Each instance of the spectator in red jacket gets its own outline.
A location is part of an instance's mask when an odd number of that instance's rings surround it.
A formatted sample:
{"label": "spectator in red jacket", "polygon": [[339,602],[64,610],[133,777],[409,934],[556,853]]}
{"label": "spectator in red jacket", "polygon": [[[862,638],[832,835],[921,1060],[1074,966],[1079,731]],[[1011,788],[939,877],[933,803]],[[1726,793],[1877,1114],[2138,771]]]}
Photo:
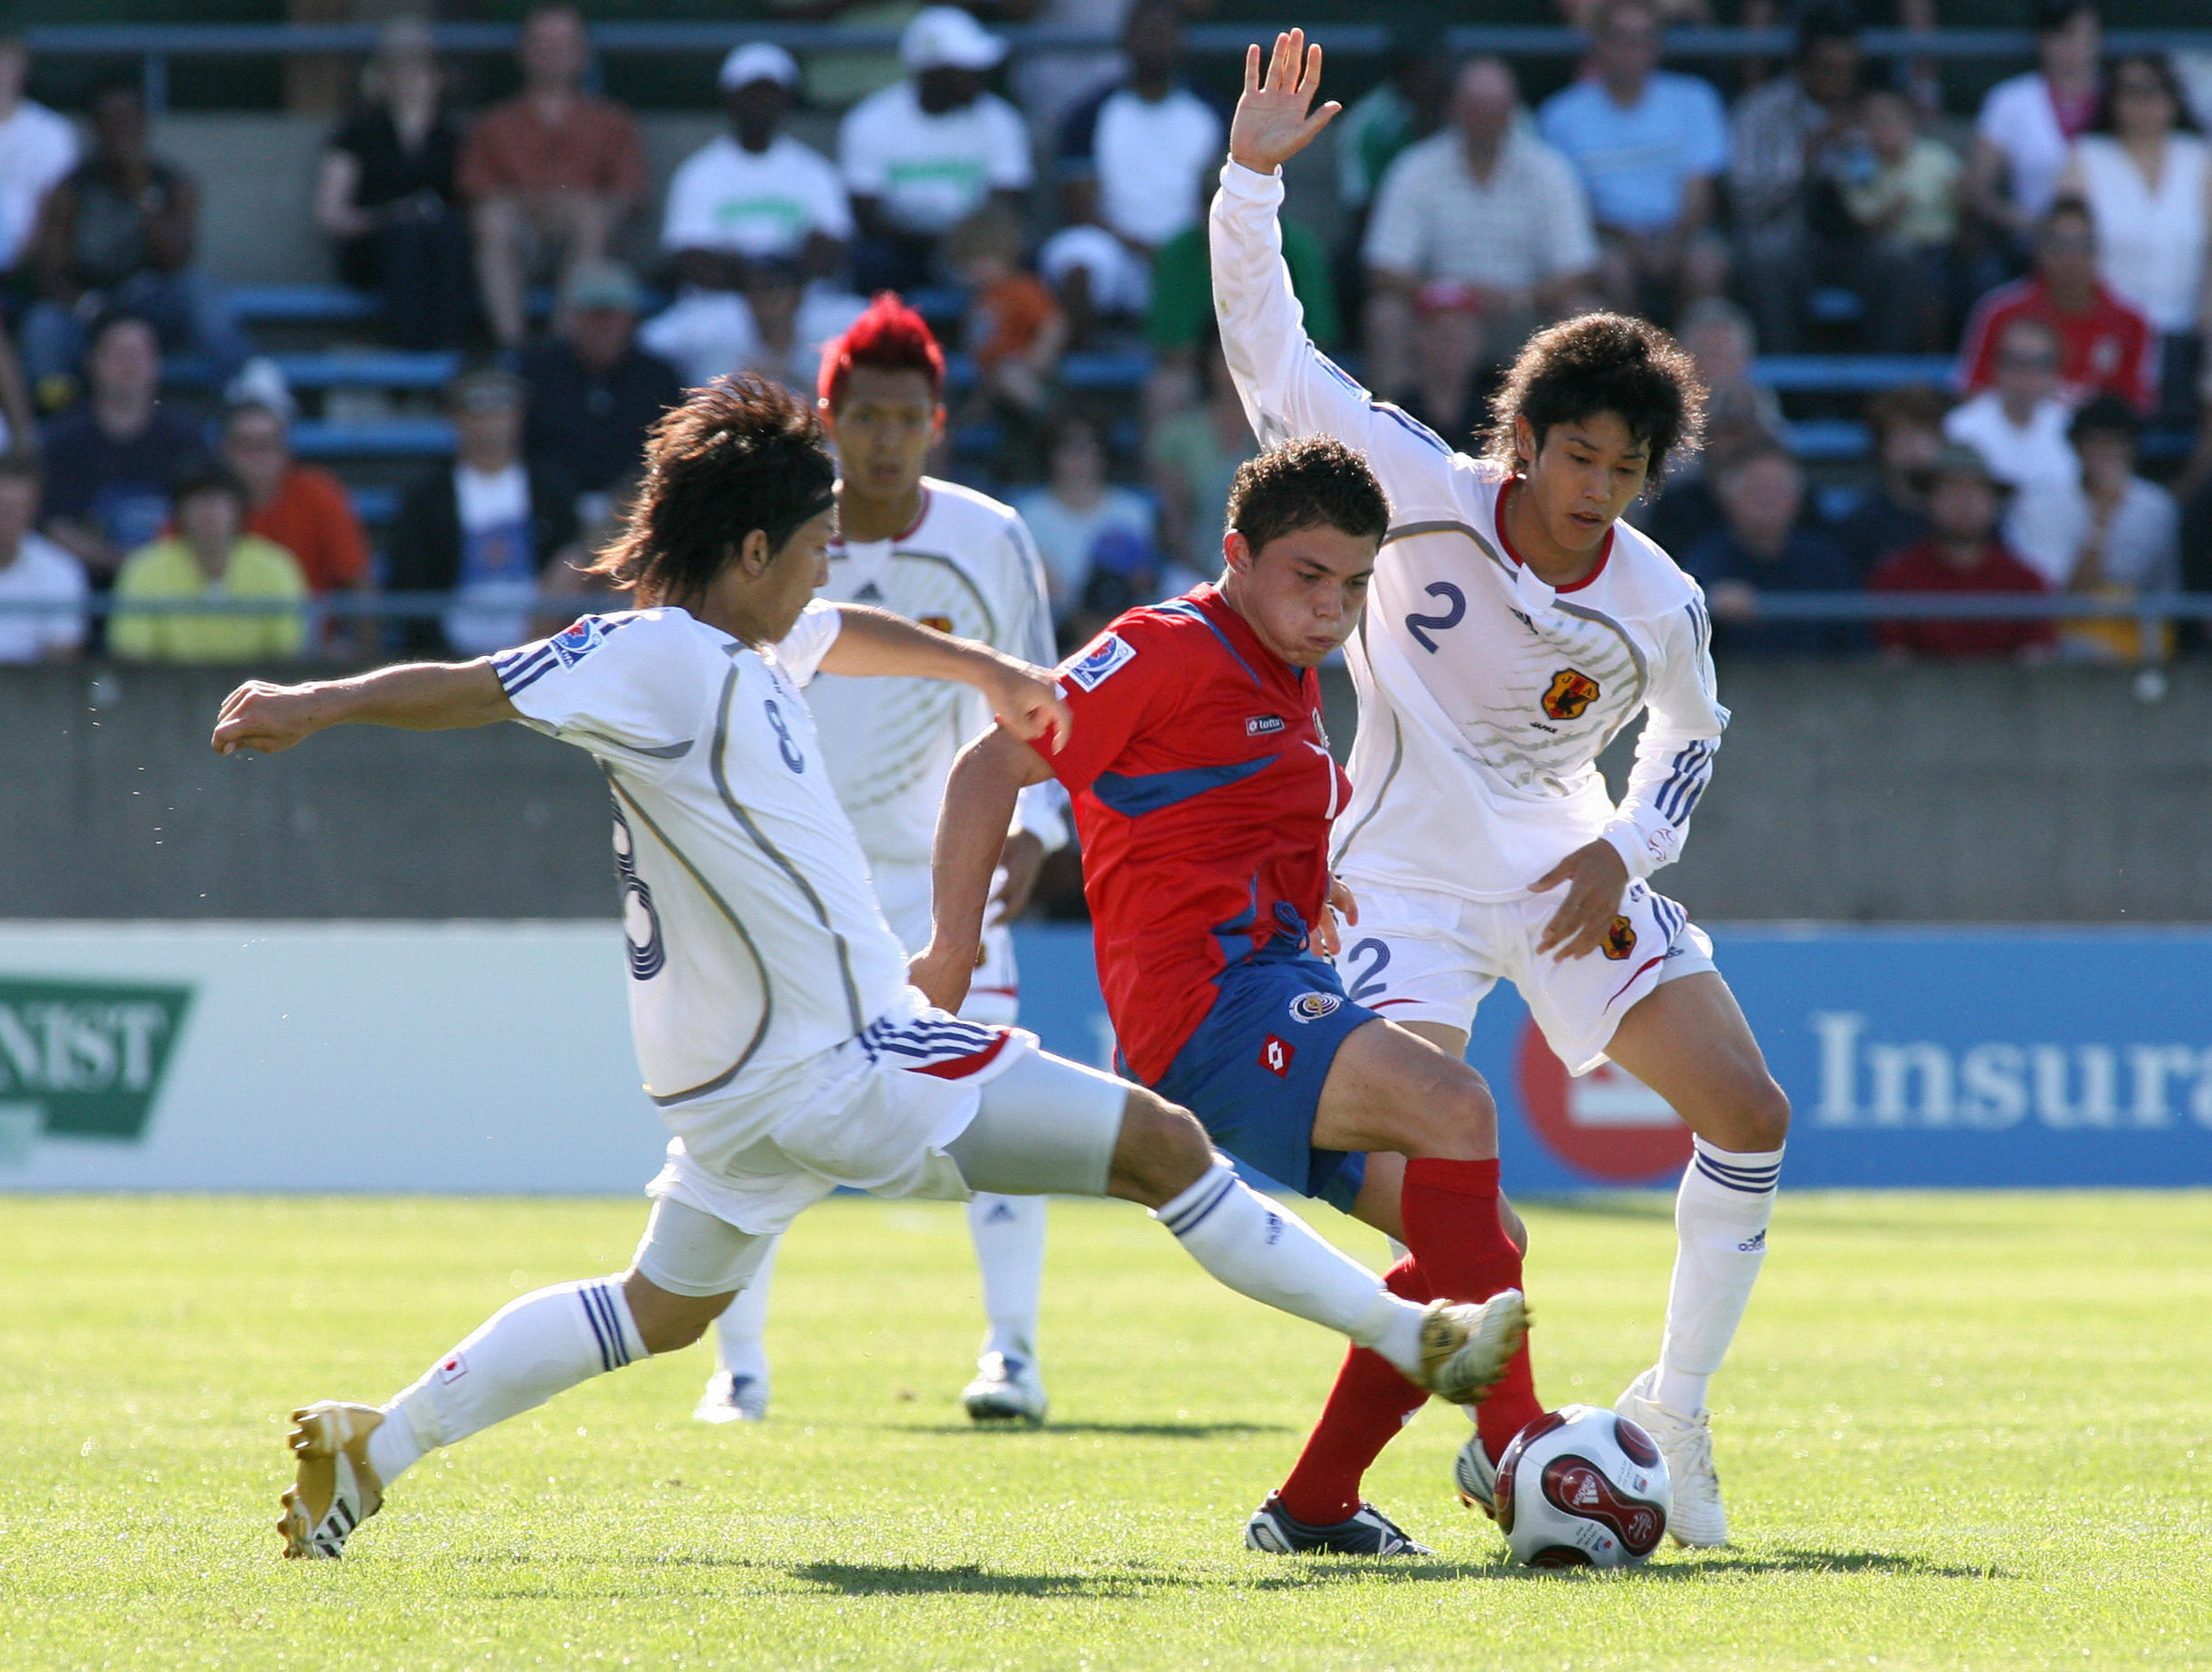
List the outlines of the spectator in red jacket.
{"label": "spectator in red jacket", "polygon": [[[1903,594],[2039,594],[2047,590],[2040,575],[2004,546],[1997,533],[2005,491],[1971,446],[1946,446],[1931,470],[1928,499],[1930,537],[1893,555],[1868,582],[1871,592]],[[1884,619],[1875,624],[1879,643],[1890,652],[1942,658],[2008,656],[2048,649],[2055,638],[2050,619],[1970,618],[1954,620]]]}
{"label": "spectator in red jacket", "polygon": [[573,5],[538,5],[524,19],[518,52],[524,76],[523,90],[484,114],[468,133],[458,166],[458,185],[472,206],[479,280],[491,328],[501,348],[518,347],[525,337],[525,282],[529,267],[557,258],[563,274],[607,259],[612,236],[643,195],[646,184],[642,144],[635,121],[624,108],[584,90],[591,50],[581,14]]}
{"label": "spectator in red jacket", "polygon": [[2008,324],[2026,317],[2049,325],[2059,339],[2061,394],[2072,405],[2100,393],[2116,394],[2147,413],[2157,399],[2153,375],[2155,340],[2150,325],[2141,313],[2107,290],[2097,276],[2095,226],[2085,201],[2069,195],[2056,200],[2039,223],[2032,274],[1983,295],[1969,320],[1960,362],[1959,385],[1970,394],[1992,386],[1996,379],[1998,344]]}
{"label": "spectator in red jacket", "polygon": [[[225,412],[222,434],[222,457],[245,487],[248,507],[247,531],[282,546],[294,556],[313,593],[369,594],[374,589],[370,546],[346,486],[328,470],[299,462],[291,452],[287,417],[268,404],[248,400],[233,404]],[[368,655],[377,647],[377,625],[364,614],[333,626],[330,638]]]}

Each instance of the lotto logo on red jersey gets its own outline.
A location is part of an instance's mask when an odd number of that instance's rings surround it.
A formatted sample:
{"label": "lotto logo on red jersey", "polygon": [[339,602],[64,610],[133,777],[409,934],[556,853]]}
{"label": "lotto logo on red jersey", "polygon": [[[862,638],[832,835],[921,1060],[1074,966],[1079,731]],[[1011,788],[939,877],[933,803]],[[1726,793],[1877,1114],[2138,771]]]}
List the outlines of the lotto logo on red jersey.
{"label": "lotto logo on red jersey", "polygon": [[1277,1035],[1270,1034],[1266,1037],[1259,1057],[1260,1066],[1279,1078],[1286,1078],[1295,1054],[1295,1048]]}

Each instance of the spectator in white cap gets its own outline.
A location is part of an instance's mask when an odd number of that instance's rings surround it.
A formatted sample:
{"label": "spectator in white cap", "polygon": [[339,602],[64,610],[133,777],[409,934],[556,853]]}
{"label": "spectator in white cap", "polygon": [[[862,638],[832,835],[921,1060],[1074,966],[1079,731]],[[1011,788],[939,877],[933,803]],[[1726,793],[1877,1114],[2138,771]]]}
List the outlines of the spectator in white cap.
{"label": "spectator in white cap", "polygon": [[[731,128],[685,160],[671,180],[661,242],[681,294],[640,332],[639,341],[676,366],[688,385],[702,385],[717,375],[799,358],[843,329],[866,306],[838,282],[854,228],[844,184],[831,161],[781,129],[800,81],[799,64],[780,46],[757,43],[735,48],[725,60],[719,77]],[[789,354],[778,356],[775,347],[795,333]]]}
{"label": "spectator in white cap", "polygon": [[1129,77],[1079,101],[1062,122],[1055,158],[1065,223],[1040,252],[1043,277],[1058,290],[1078,341],[1095,317],[1142,315],[1149,302],[1153,252],[1196,220],[1202,188],[1219,170],[1227,128],[1220,114],[1185,84],[1180,0],[1135,0],[1123,25],[1123,45],[1131,67]]}
{"label": "spectator in white cap", "polygon": [[722,65],[719,82],[730,128],[686,158],[670,181],[661,241],[678,283],[688,290],[736,292],[745,288],[749,265],[764,261],[796,265],[811,278],[837,272],[854,228],[844,186],[829,159],[782,130],[798,81],[799,67],[790,53],[775,44],[755,43],[734,48]]}
{"label": "spectator in white cap", "polygon": [[847,115],[840,130],[839,160],[862,238],[855,252],[855,274],[860,290],[906,290],[929,281],[936,272],[938,239],[953,226],[997,198],[1014,209],[1033,178],[1025,125],[1010,104],[985,90],[985,76],[1004,58],[1004,45],[966,13],[947,5],[923,9],[906,27],[899,52],[911,76],[861,100]]}

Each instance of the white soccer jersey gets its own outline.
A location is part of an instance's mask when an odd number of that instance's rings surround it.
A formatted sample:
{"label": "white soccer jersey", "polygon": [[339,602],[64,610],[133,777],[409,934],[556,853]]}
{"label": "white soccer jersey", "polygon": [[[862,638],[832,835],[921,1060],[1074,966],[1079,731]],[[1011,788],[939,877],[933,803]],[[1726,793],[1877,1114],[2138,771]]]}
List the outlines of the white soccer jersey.
{"label": "white soccer jersey", "polygon": [[[1043,566],[1025,525],[1011,508],[958,484],[924,478],[922,512],[912,527],[887,541],[832,543],[822,599],[873,605],[1048,668],[1056,660]],[[834,784],[870,860],[880,866],[927,866],[945,785],[959,749],[993,723],[990,705],[973,687],[915,679],[825,677],[811,687],[809,697]],[[1065,839],[1049,805],[1034,789],[1023,793],[1021,822],[1054,846]]]}
{"label": "white soccer jersey", "polygon": [[816,1087],[809,1066],[884,1017],[907,1010],[907,956],[878,907],[859,841],[828,775],[802,686],[837,638],[840,618],[831,605],[812,603],[781,646],[755,650],[672,607],[584,618],[558,635],[499,654],[492,664],[512,704],[533,728],[587,750],[602,765],[614,796],[615,846],[629,953],[632,1030],[648,1093],[664,1106],[757,1089],[768,1102],[799,1100]]}
{"label": "white soccer jersey", "polygon": [[[1729,715],[1716,699],[1703,593],[1653,541],[1618,523],[1596,573],[1575,587],[1557,592],[1516,560],[1503,535],[1499,469],[1462,454],[1391,404],[1377,403],[1311,345],[1280,254],[1276,217],[1283,183],[1229,163],[1210,215],[1212,275],[1225,356],[1262,444],[1325,432],[1363,451],[1390,498],[1392,520],[1359,631],[1346,647],[1362,717],[1348,767],[1355,791],[1336,825],[1334,864],[1348,876],[1444,890],[1477,901],[1516,898],[1571,850],[1603,834],[1638,879],[1676,859]],[[1594,759],[1640,711],[1647,711],[1625,800],[1614,807]]]}

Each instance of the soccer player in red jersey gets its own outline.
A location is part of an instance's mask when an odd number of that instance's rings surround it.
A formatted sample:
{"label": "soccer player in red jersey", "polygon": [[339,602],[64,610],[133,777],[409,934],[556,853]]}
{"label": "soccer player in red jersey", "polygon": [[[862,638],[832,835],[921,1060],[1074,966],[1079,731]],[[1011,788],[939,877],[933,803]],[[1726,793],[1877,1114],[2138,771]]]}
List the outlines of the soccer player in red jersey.
{"label": "soccer player in red jersey", "polygon": [[[1477,1301],[1520,1288],[1522,1254],[1501,1221],[1495,1105],[1480,1075],[1417,1036],[1349,1001],[1325,953],[1336,950],[1332,906],[1356,922],[1356,904],[1329,879],[1326,841],[1350,785],[1328,752],[1315,667],[1353,632],[1389,519],[1388,501],[1363,458],[1337,441],[1313,436],[1275,447],[1240,468],[1229,498],[1225,575],[1175,600],[1127,612],[1060,671],[1074,727],[1059,754],[1042,755],[1002,726],[969,746],[949,782],[936,838],[934,940],[915,964],[915,980],[938,1004],[957,1005],[974,962],[993,868],[1020,789],[1056,774],[1074,796],[1102,987],[1130,1074],[1197,1114],[1218,1145],[1253,1168],[1400,1239],[1412,1251],[1385,1278],[1404,1297]],[[1256,1549],[1397,1555],[1429,1553],[1359,1496],[1362,1472],[1423,1395],[1375,1354],[1355,1349],[1294,1473],[1250,1519],[1246,1541]],[[1476,1412],[1494,1453],[1540,1412],[1524,1345]]]}

